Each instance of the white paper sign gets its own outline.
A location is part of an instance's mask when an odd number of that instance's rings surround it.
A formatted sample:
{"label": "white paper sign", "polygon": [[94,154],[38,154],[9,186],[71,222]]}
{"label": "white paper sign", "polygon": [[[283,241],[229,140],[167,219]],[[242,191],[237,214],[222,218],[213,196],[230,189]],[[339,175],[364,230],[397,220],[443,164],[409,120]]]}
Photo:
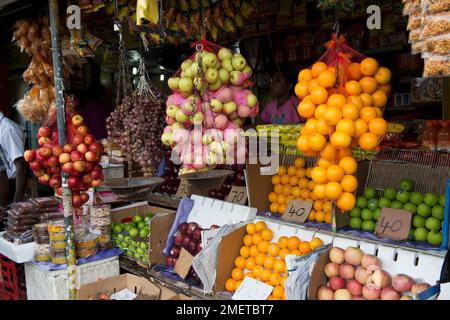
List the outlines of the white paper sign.
{"label": "white paper sign", "polygon": [[241,284],[238,289],[232,297],[232,300],[265,300],[269,297],[273,290],[273,287],[250,277],[246,277]]}
{"label": "white paper sign", "polygon": [[115,293],[110,296],[111,300],[134,300],[137,296],[136,294],[132,292],[128,289],[124,289],[120,291]]}

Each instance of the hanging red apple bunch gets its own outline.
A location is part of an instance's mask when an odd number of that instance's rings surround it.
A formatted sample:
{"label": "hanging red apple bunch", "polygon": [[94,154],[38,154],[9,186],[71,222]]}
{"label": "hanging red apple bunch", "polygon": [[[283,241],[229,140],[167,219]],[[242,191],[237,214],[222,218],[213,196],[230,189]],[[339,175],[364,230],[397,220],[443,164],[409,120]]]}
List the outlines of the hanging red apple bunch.
{"label": "hanging red apple bunch", "polygon": [[29,150],[25,151],[24,158],[29,164],[40,184],[49,185],[58,195],[62,194],[61,183],[62,185],[61,170],[68,175],[67,183],[72,192],[72,203],[75,208],[80,207],[89,200],[89,196],[85,191],[92,187],[99,187],[103,181],[102,167],[99,164],[101,156],[103,152],[103,146],[90,134],[82,116],[70,110],[66,117],[68,136],[68,142],[62,148],[58,142],[58,133],[54,121],[43,126],[39,129],[37,137],[39,146],[38,150]]}

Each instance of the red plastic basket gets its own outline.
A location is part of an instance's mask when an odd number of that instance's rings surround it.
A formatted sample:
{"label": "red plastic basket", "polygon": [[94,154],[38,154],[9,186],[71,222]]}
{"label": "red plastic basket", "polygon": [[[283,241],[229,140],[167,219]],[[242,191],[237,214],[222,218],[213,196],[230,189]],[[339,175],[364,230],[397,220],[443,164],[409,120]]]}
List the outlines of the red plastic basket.
{"label": "red plastic basket", "polygon": [[20,279],[21,277],[19,268],[16,267],[18,266],[15,262],[0,254],[0,273],[1,277],[0,282],[0,300],[26,300],[26,291],[21,288]]}

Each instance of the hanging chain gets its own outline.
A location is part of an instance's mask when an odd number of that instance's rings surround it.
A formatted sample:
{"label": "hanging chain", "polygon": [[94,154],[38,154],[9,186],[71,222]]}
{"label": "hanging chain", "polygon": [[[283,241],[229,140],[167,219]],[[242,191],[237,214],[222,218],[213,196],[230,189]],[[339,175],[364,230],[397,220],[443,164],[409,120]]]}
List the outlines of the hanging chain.
{"label": "hanging chain", "polygon": [[[334,27],[336,35],[336,50],[338,54],[341,52],[340,43],[340,38],[339,40],[340,34],[340,24],[339,11],[340,7],[339,4],[339,0],[336,0],[335,7],[335,23]],[[340,83],[340,62],[341,61],[337,60],[336,67],[336,79],[335,88],[339,87]]]}
{"label": "hanging chain", "polygon": [[163,7],[162,0],[160,0],[159,2],[158,0],[159,6],[159,10],[158,8],[159,14],[159,23],[158,23],[160,28],[161,34],[161,41],[164,41],[167,37],[167,35],[165,31],[165,28],[162,21],[163,21],[163,17],[164,13]]}
{"label": "hanging chain", "polygon": [[[204,78],[202,65],[203,63],[203,49],[204,49],[202,44],[198,44],[196,45],[197,57],[198,57],[196,61],[198,65],[197,66],[197,73],[195,78],[194,79],[194,90],[193,103],[195,108],[197,108],[197,98],[202,96],[202,92],[201,92],[203,88],[201,86],[201,90],[197,89],[202,85],[203,87],[203,78]],[[203,100],[202,103],[202,110],[205,111],[203,107]],[[206,119],[206,115],[204,112],[205,116],[205,120]]]}
{"label": "hanging chain", "polygon": [[115,0],[115,10],[114,31],[118,32],[119,38],[119,52],[118,71],[116,84],[117,88],[116,97],[116,107],[120,103],[123,98],[129,93],[128,86],[130,82],[126,70],[125,43],[123,39],[122,29],[122,25],[119,19],[118,5],[117,0]]}

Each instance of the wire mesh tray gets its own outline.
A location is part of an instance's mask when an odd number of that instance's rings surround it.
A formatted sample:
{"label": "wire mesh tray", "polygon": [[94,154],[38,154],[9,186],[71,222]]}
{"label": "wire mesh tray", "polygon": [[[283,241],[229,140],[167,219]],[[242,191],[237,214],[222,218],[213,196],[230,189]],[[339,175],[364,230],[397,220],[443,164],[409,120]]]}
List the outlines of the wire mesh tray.
{"label": "wire mesh tray", "polygon": [[155,188],[158,185],[164,182],[164,179],[159,177],[135,177],[131,179],[123,178],[110,180],[105,183],[105,186],[109,187],[112,191],[122,199],[139,198],[144,198],[151,194],[151,193]]}

